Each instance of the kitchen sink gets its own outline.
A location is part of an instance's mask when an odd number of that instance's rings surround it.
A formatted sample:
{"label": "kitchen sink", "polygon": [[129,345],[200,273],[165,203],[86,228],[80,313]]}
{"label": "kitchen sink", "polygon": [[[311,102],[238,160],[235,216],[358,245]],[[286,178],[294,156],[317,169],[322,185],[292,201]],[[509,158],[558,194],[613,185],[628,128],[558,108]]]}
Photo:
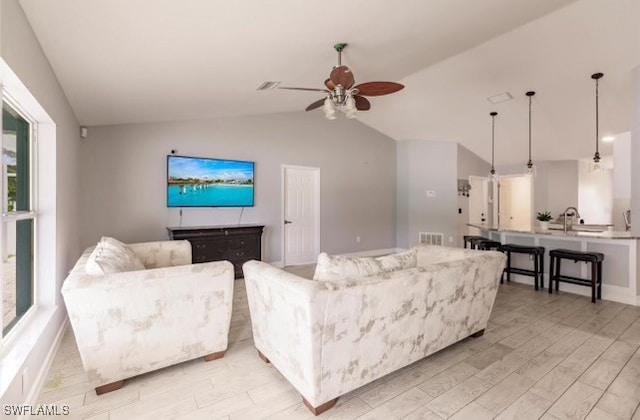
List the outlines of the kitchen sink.
{"label": "kitchen sink", "polygon": [[[567,231],[582,232],[604,232],[608,230],[611,225],[593,224],[575,224],[567,227]],[[563,224],[557,223],[549,223],[549,230],[564,230]]]}

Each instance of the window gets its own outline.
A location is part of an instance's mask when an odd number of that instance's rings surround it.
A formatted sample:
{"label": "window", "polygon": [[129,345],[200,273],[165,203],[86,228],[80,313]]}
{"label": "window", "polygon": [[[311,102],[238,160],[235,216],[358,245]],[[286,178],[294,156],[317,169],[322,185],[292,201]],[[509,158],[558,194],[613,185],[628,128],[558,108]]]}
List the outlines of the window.
{"label": "window", "polygon": [[0,288],[2,299],[0,306],[2,317],[2,336],[3,338],[34,305],[34,232],[36,217],[34,210],[33,165],[33,124],[3,97],[2,142],[2,175],[0,182],[2,193],[2,214],[0,224],[0,256],[2,264]]}

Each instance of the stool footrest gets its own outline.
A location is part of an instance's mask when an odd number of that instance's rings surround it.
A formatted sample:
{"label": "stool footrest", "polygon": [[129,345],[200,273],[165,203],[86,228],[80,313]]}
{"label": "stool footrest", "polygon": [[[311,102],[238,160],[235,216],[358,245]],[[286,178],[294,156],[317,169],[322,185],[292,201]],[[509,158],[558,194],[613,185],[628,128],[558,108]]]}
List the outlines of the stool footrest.
{"label": "stool footrest", "polygon": [[[509,272],[515,274],[527,275],[531,276],[535,276],[535,270],[524,269],[522,268],[513,267],[505,269],[505,272]],[[542,275],[542,271],[537,274]]]}
{"label": "stool footrest", "polygon": [[555,276],[552,280],[561,280],[559,281],[575,284],[581,285],[590,286],[592,285],[592,281],[581,278],[563,275],[559,276]]}

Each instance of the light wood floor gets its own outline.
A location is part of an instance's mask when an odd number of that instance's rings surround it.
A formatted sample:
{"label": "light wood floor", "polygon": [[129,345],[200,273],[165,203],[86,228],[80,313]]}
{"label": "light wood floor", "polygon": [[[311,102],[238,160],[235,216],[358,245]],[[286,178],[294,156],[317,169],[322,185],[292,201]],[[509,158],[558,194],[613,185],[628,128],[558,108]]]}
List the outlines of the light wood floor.
{"label": "light wood floor", "polygon": [[[526,419],[640,419],[640,308],[604,301],[593,304],[587,298],[569,294],[550,295],[546,292],[536,292],[529,286],[511,284],[501,286],[487,331],[483,337],[465,340],[340,398],[336,407],[323,414],[320,418],[367,419]],[[244,283],[241,279],[236,285],[229,349],[224,358],[212,362],[192,361],[128,380],[120,390],[98,397],[87,383],[71,329],[67,330],[40,397],[40,403],[63,403],[71,406],[71,418],[112,419],[214,419],[304,419],[313,417],[302,404],[300,396],[271,365],[266,365],[259,359],[253,346]]]}

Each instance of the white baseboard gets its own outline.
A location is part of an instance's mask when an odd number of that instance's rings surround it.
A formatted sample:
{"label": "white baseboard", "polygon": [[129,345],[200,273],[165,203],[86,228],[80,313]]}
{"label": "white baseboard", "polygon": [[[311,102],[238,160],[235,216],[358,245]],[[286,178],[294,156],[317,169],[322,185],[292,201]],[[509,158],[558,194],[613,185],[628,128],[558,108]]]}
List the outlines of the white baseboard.
{"label": "white baseboard", "polygon": [[[24,403],[34,406],[36,405],[38,398],[44,385],[53,361],[58,350],[65,332],[69,323],[68,318],[65,318],[58,331],[50,349],[39,371],[32,387]],[[21,419],[28,420],[31,416],[23,416],[18,418]]]}
{"label": "white baseboard", "polygon": [[[630,295],[629,289],[612,285],[602,284],[602,299],[635,306],[640,306],[640,300],[638,297]],[[569,283],[560,282],[559,291],[590,297],[591,295],[591,291],[590,287],[582,286]],[[517,283],[530,285],[533,289],[534,285],[534,281],[533,277],[516,274],[511,273],[511,281]],[[547,294],[549,283],[547,274],[544,278],[545,289],[544,290]]]}

